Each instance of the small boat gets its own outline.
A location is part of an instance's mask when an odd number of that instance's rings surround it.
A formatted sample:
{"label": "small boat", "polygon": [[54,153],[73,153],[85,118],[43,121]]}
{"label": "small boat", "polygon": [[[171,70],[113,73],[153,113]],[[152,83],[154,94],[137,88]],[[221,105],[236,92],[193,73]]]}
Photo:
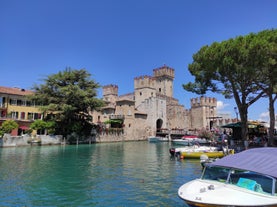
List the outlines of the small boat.
{"label": "small boat", "polygon": [[168,142],[169,141],[169,137],[168,136],[164,137],[156,136],[150,136],[149,138],[148,136],[148,141],[151,142]]}
{"label": "small boat", "polygon": [[220,150],[220,148],[219,147],[205,146],[193,145],[195,146],[190,146],[175,148],[170,148],[169,153],[170,151],[171,156],[173,156],[182,159],[198,159],[202,156],[204,155],[209,158],[219,158],[223,157],[228,153],[227,149],[225,150]]}
{"label": "small boat", "polygon": [[196,144],[205,145],[203,144],[208,144],[211,142],[205,138],[200,138],[194,135],[186,135],[184,136],[180,139],[174,139],[173,138],[172,143],[176,145],[191,146]]}
{"label": "small boat", "polygon": [[206,164],[203,170],[203,172],[200,178],[191,181],[181,186],[178,190],[178,196],[190,206],[206,206],[213,207],[217,206],[224,207],[230,206],[235,207],[252,207],[277,206],[277,187],[276,183],[277,175],[277,148],[262,147],[264,148],[255,148],[243,151],[237,154],[229,155],[210,163]]}

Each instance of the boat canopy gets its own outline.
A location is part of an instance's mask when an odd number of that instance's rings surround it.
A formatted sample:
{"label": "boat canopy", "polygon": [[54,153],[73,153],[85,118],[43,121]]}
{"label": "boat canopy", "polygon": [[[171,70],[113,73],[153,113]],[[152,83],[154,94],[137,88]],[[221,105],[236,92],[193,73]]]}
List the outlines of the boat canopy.
{"label": "boat canopy", "polygon": [[270,176],[277,178],[277,148],[271,147],[263,147],[261,148],[257,148],[249,149],[233,155],[229,155],[213,162],[208,164],[208,166],[219,166],[238,169],[247,170]]}

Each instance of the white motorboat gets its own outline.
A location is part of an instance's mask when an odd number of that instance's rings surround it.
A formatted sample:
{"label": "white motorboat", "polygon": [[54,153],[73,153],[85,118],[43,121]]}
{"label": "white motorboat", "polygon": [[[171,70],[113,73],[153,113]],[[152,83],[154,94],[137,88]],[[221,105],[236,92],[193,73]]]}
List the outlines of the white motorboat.
{"label": "white motorboat", "polygon": [[169,136],[164,137],[156,136],[150,136],[149,138],[148,136],[148,141],[151,142],[168,142],[169,140]]}
{"label": "white motorboat", "polygon": [[196,144],[205,145],[203,144],[208,144],[211,142],[205,138],[201,138],[194,135],[186,135],[184,136],[180,139],[172,139],[172,143],[176,145],[191,146]]}
{"label": "white motorboat", "polygon": [[212,207],[219,206],[246,207],[277,206],[277,184],[276,180],[277,176],[277,148],[254,148],[232,155],[227,156],[205,165],[201,178],[189,182],[181,186],[178,191],[179,197],[185,201],[190,206],[205,206]]}

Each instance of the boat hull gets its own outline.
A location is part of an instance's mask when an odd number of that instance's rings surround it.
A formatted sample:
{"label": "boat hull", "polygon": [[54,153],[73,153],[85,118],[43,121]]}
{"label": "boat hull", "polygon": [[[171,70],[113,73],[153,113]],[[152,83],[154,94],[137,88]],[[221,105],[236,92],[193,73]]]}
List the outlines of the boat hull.
{"label": "boat hull", "polygon": [[[225,205],[205,204],[195,202],[185,201],[186,204],[190,207],[248,207],[248,206],[251,207],[253,207],[248,205],[246,206],[236,205]],[[276,207],[276,203],[275,205],[254,205],[252,206],[255,207]]]}
{"label": "boat hull", "polygon": [[243,189],[230,184],[215,182],[217,181],[207,181],[199,179],[196,179],[185,184],[180,187],[178,191],[178,196],[183,200],[190,206],[201,207],[248,207],[277,206],[277,197],[268,195],[259,195],[255,192],[252,192],[246,189]]}
{"label": "boat hull", "polygon": [[209,158],[221,158],[225,156],[223,151],[215,151],[211,152],[181,152],[181,155],[183,159],[201,159],[199,158],[203,155],[205,155]]}
{"label": "boat hull", "polygon": [[187,146],[176,148],[170,148],[169,151],[171,155],[172,156],[177,157],[181,159],[199,159],[204,156],[205,157],[208,159],[209,158],[221,158],[229,154],[233,154],[234,152],[235,151],[231,149],[231,150],[226,149],[224,150],[219,150],[219,148],[217,147],[201,146],[195,145],[193,146]]}
{"label": "boat hull", "polygon": [[153,143],[158,142],[168,142],[169,140],[169,138],[167,137],[158,137],[154,136],[152,137],[148,137],[148,141]]}

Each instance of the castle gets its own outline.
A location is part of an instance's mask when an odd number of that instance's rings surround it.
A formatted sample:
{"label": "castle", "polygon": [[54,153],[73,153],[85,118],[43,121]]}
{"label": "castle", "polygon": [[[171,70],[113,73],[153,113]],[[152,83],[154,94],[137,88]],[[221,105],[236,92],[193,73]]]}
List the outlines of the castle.
{"label": "castle", "polygon": [[124,129],[124,133],[127,139],[130,137],[143,140],[150,136],[156,135],[164,130],[170,130],[171,133],[182,134],[202,129],[211,129],[215,124],[215,120],[217,117],[216,106],[218,101],[214,98],[207,97],[191,98],[191,108],[187,109],[179,103],[179,101],[173,97],[173,83],[175,76],[175,70],[165,65],[155,69],[153,69],[153,76],[142,76],[134,78],[134,92],[119,96],[118,93],[118,85],[107,85],[103,87],[103,99],[106,103],[105,107],[102,108],[100,112],[93,112],[93,121],[97,124],[109,123],[111,127],[119,127],[119,122]]}

